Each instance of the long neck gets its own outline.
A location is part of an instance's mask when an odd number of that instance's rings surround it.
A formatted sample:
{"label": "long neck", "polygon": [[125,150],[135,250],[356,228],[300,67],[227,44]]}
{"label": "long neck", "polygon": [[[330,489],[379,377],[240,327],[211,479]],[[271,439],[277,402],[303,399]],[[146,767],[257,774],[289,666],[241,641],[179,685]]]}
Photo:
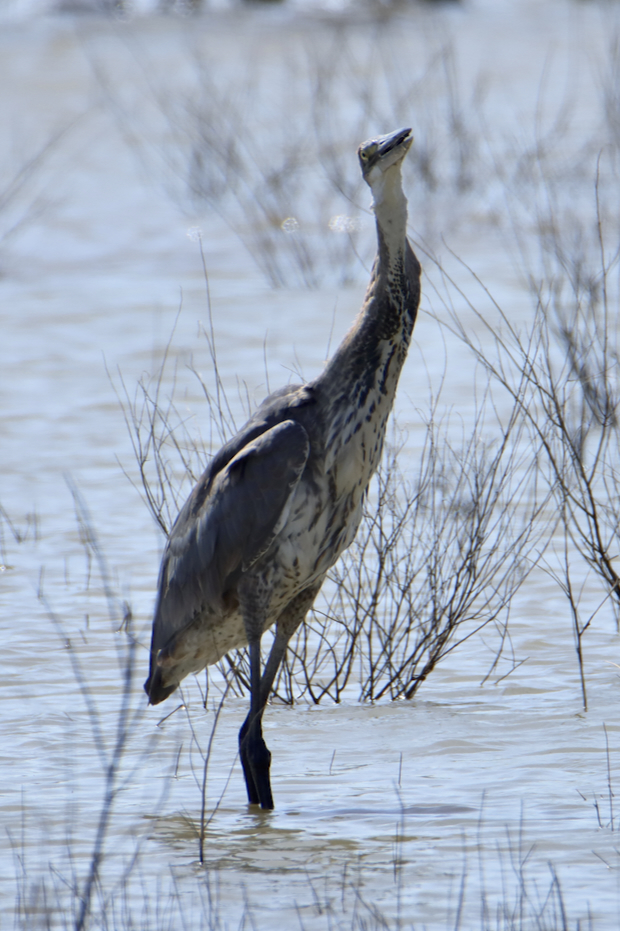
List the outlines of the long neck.
{"label": "long neck", "polygon": [[400,372],[405,359],[419,301],[419,265],[406,239],[407,203],[402,187],[400,166],[395,165],[372,187],[378,239],[378,250],[363,307],[352,328],[314,385],[320,391],[329,410],[325,412],[335,431],[342,428],[341,411],[362,410],[391,409]]}
{"label": "long neck", "polygon": [[380,244],[382,238],[386,241],[391,261],[404,253],[406,238],[407,214],[407,201],[402,188],[402,180],[400,166],[398,164],[383,174],[373,186],[373,208],[377,223],[378,238]]}

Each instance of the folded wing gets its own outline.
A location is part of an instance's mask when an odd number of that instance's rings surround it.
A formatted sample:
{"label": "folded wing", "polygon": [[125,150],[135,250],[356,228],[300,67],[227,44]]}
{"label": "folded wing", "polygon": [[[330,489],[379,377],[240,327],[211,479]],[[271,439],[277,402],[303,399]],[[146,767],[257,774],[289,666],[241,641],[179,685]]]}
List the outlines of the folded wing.
{"label": "folded wing", "polygon": [[309,453],[309,440],[305,429],[296,421],[288,420],[274,426],[245,443],[215,475],[209,468],[193,491],[179,515],[171,532],[161,566],[151,649],[151,669],[145,688],[153,704],[163,700],[175,687],[163,686],[157,660],[160,650],[170,653],[188,627],[197,619],[224,613],[226,598],[243,572],[253,565],[271,546],[285,516],[288,502],[303,472]]}

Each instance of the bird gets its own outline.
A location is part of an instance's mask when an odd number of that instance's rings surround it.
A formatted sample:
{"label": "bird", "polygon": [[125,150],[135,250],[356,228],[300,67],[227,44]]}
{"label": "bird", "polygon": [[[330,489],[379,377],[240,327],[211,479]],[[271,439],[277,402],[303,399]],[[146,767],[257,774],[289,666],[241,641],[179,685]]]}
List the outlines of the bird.
{"label": "bird", "polygon": [[[421,266],[407,238],[407,203],[402,184],[402,163],[414,140],[408,127],[364,141],[357,150],[362,175],[372,194],[378,246],[366,295],[359,315],[320,375],[303,385],[290,384],[269,395],[241,429],[215,454],[181,509],[169,535],[161,563],[152,632],[149,675],[144,687],[150,704],[157,705],[174,692],[185,677],[217,662],[230,650],[248,645],[250,669],[250,709],[239,733],[239,751],[249,803],[270,811],[274,806],[270,775],[271,755],[263,737],[262,720],[272,686],[290,640],[310,611],[328,572],[356,536],[369,483],[380,462],[386,429],[419,307]],[[275,637],[265,665],[261,670],[261,636],[275,624]]]}

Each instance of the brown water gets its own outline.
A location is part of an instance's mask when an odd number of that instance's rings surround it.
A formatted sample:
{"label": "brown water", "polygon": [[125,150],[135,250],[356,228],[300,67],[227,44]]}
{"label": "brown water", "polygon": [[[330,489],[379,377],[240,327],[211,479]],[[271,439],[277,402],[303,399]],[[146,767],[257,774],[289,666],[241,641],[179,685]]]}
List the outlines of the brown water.
{"label": "brown water", "polygon": [[[241,241],[217,213],[188,201],[179,174],[188,142],[170,115],[195,78],[194,49],[201,49],[218,86],[250,77],[273,89],[272,107],[265,104],[265,133],[310,122],[307,74],[346,45],[351,75],[367,73],[378,50],[393,50],[392,80],[405,86],[449,39],[457,53],[463,100],[471,100],[477,74],[487,74],[497,127],[523,139],[541,110],[554,111],[574,88],[575,131],[591,132],[598,61],[615,26],[610,8],[586,4],[516,2],[402,11],[385,21],[368,14],[333,19],[291,9],[211,12],[199,20],[150,18],[121,22],[65,17],[5,21],[0,31],[0,107],[4,185],[54,132],[65,130],[0,215],[3,237],[23,217],[28,221],[2,243],[0,370],[0,503],[14,524],[3,523],[0,613],[4,643],[0,810],[10,838],[0,859],[4,915],[42,877],[60,899],[58,925],[69,924],[67,882],[85,875],[104,792],[104,769],[112,751],[120,697],[118,616],[109,620],[98,567],[86,558],[67,477],[77,485],[90,513],[117,597],[131,602],[138,638],[147,643],[162,537],[121,467],[135,477],[132,448],[115,392],[156,370],[179,311],[164,388],[168,391],[176,363],[179,411],[193,436],[210,437],[205,403],[188,363],[209,378],[212,358],[201,330],[210,320],[199,246],[191,229],[202,229],[221,373],[239,421],[244,417],[236,386],[240,375],[253,402],[275,387],[299,369],[312,378],[357,312],[368,273],[352,259],[350,287],[337,281],[341,262],[321,258],[319,288],[272,288]],[[483,635],[461,646],[434,672],[412,703],[269,707],[265,722],[277,809],[270,815],[247,810],[235,737],[247,707],[242,699],[228,699],[213,742],[208,781],[209,806],[222,798],[208,828],[205,871],[197,865],[202,762],[214,718],[202,710],[198,685],[188,682],[183,711],[156,727],[168,707],[145,710],[134,721],[107,837],[101,896],[95,895],[94,912],[106,905],[111,927],[127,927],[129,910],[148,927],[190,927],[325,928],[372,927],[372,908],[395,927],[453,928],[463,888],[463,928],[481,925],[481,902],[513,908],[525,886],[541,909],[556,872],[570,922],[592,915],[594,928],[616,928],[620,911],[617,817],[609,790],[603,723],[608,728],[612,785],[618,773],[618,634],[605,611],[587,639],[586,660],[590,710],[583,714],[568,608],[548,574],[533,573],[512,611],[514,655],[526,661],[505,680],[480,686],[494,656]],[[441,236],[476,269],[508,312],[527,318],[530,306],[492,213],[502,208],[501,186],[462,197],[418,192],[413,168],[408,178],[412,234],[443,251]],[[428,261],[423,310],[397,402],[399,421],[409,432],[409,457],[421,443],[429,389],[445,378],[442,399],[468,424],[474,413],[472,358],[436,324],[438,277]],[[415,129],[434,108],[426,91],[400,102]],[[374,248],[372,220],[360,209],[357,248],[367,263]],[[363,123],[353,91],[348,99],[339,96],[347,138]],[[140,652],[133,703],[139,709],[147,653]],[[31,900],[33,928],[53,903]],[[344,162],[356,184],[353,141]],[[597,591],[586,581],[585,601],[597,605]],[[86,701],[72,655],[89,685]],[[549,905],[546,928],[562,926]],[[141,853],[131,875],[126,870],[138,843]],[[386,113],[387,130],[402,111]],[[352,211],[343,201],[333,215]]]}

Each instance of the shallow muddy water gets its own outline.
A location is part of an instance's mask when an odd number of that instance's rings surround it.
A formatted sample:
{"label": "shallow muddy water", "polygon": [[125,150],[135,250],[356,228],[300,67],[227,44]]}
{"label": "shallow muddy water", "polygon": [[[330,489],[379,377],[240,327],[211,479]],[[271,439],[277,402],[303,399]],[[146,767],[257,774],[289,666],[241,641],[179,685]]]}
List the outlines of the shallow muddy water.
{"label": "shallow muddy water", "polygon": [[[250,404],[298,373],[310,379],[347,329],[360,304],[374,247],[373,227],[356,184],[355,131],[371,119],[399,123],[404,110],[430,134],[425,115],[447,105],[421,80],[434,52],[451,42],[458,64],[463,107],[484,73],[496,122],[485,144],[511,133],[522,139],[575,92],[568,140],[595,132],[601,57],[617,25],[610,5],[516,2],[405,9],[390,16],[313,13],[299,7],[213,11],[196,20],[158,17],[121,21],[76,17],[14,17],[0,26],[0,103],[3,188],[53,138],[18,190],[0,209],[0,504],[3,508],[0,595],[4,653],[0,810],[8,841],[1,846],[2,926],[15,926],[9,911],[20,901],[22,927],[75,926],[72,882],[84,882],[92,853],[121,706],[124,635],[118,632],[124,599],[130,604],[139,643],[131,703],[135,710],[106,836],[100,886],[93,897],[94,927],[105,912],[109,927],[320,928],[385,927],[445,928],[514,927],[504,915],[521,915],[521,926],[566,927],[616,928],[620,917],[620,869],[614,787],[620,777],[619,638],[611,613],[602,608],[584,643],[589,709],[583,713],[569,608],[549,574],[534,570],[512,606],[510,626],[516,669],[505,659],[482,686],[495,654],[495,640],[484,632],[456,649],[430,676],[412,702],[272,705],[265,718],[277,810],[268,814],[248,810],[235,747],[246,701],[229,697],[217,722],[208,768],[205,864],[197,862],[202,773],[219,694],[213,688],[205,714],[198,681],[186,683],[184,712],[174,696],[164,707],[145,709],[141,686],[163,536],[130,480],[137,481],[136,462],[118,398],[157,370],[170,340],[163,393],[176,381],[177,417],[194,439],[216,443],[194,369],[210,380],[209,307],[196,228],[201,230],[220,371],[238,424]],[[317,288],[271,287],[241,199],[205,208],[182,193],[190,143],[178,101],[194,87],[196,49],[202,50],[216,88],[242,74],[274,92],[265,112],[265,135],[310,120],[307,98],[327,49],[340,44],[351,58],[340,84],[346,181],[355,191],[355,247],[346,286],[338,279],[344,247],[334,222],[327,250],[308,233]],[[515,265],[510,234],[492,218],[504,201],[499,181],[479,194],[420,191],[413,166],[407,178],[412,238],[439,252],[464,288],[472,279],[447,248],[469,263],[508,314],[525,321],[532,306]],[[414,462],[424,436],[430,388],[466,427],[472,424],[477,401],[473,358],[439,325],[441,280],[427,258],[422,311],[396,404],[399,424],[408,433],[404,461]],[[360,114],[353,79],[368,72],[372,55],[394,48],[393,67],[368,114]],[[108,611],[100,567],[77,520],[71,488],[78,488],[105,559],[112,617]],[[583,609],[597,607],[602,596],[584,575]],[[282,247],[282,274],[298,275],[294,249]],[[337,217],[354,211],[343,197],[324,206]],[[409,94],[417,74],[421,95],[398,98],[399,81]]]}

